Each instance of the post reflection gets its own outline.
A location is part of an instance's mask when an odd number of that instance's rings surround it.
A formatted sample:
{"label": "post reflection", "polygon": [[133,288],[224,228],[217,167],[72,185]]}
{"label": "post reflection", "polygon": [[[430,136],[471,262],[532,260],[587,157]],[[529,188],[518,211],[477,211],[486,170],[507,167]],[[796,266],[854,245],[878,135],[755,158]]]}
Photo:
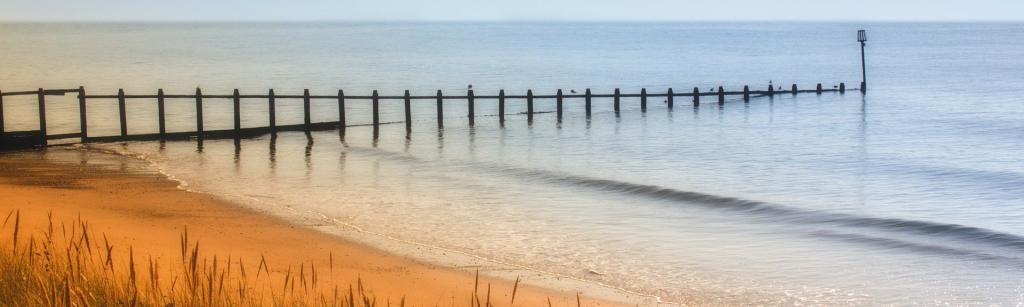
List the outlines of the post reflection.
{"label": "post reflection", "polygon": [[862,95],[861,99],[860,114],[861,118],[858,129],[858,135],[859,153],[858,162],[859,168],[856,175],[858,183],[857,187],[858,199],[861,206],[866,205],[866,187],[867,181],[866,179],[868,154],[867,143],[867,107],[866,96]]}
{"label": "post reflection", "polygon": [[276,168],[276,162],[277,158],[276,155],[277,135],[273,134],[270,139],[269,142],[268,159],[269,157],[270,166],[271,170],[277,169]]}
{"label": "post reflection", "polygon": [[236,170],[240,161],[241,147],[241,139],[235,138],[233,141],[234,149],[234,153],[233,158]]}
{"label": "post reflection", "polygon": [[476,128],[472,126],[469,126],[467,132],[468,130],[468,147],[470,156],[475,159],[476,157],[475,152],[476,154],[476,143],[475,145],[476,137]]}
{"label": "post reflection", "polygon": [[312,150],[314,142],[312,135],[308,132],[306,132],[305,135],[307,142],[305,148],[304,155],[304,159],[307,171],[312,170],[312,161],[311,163]]}
{"label": "post reflection", "polygon": [[445,143],[443,129],[439,129],[437,132],[437,143],[436,145],[438,157],[441,158],[444,156],[444,145]]}

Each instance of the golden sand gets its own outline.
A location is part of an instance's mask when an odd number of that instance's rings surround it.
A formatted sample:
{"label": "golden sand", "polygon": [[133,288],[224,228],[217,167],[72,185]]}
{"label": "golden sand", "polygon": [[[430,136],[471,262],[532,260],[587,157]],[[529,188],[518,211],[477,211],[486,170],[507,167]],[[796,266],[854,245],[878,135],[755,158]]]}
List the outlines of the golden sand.
{"label": "golden sand", "polygon": [[[22,232],[39,232],[48,226],[48,213],[58,222],[77,220],[87,221],[95,232],[105,234],[114,248],[114,253],[127,257],[128,247],[132,246],[135,255],[151,256],[158,261],[171,263],[180,257],[180,239],[187,226],[188,237],[198,241],[204,254],[228,255],[254,266],[264,257],[272,273],[271,280],[283,280],[288,268],[295,269],[303,265],[314,265],[320,269],[321,282],[330,282],[345,288],[359,281],[381,301],[397,302],[404,297],[408,306],[469,306],[475,286],[483,297],[485,286],[490,286],[491,301],[497,306],[507,306],[511,298],[514,282],[481,276],[478,282],[471,270],[456,270],[389,254],[327,234],[293,225],[281,220],[202,194],[179,190],[176,183],[156,173],[132,172],[90,165],[53,162],[30,155],[0,155],[0,218],[15,210],[20,210]],[[516,291],[515,306],[547,306],[549,298],[554,306],[577,306],[577,292],[570,290],[555,290],[519,284]],[[584,292],[582,306],[614,306],[619,304],[587,298]]]}

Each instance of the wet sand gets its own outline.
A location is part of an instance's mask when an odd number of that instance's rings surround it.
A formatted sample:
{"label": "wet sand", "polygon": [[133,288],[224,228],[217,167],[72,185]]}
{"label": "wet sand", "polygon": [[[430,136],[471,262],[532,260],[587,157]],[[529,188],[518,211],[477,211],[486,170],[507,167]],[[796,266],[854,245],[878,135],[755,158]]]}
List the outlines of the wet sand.
{"label": "wet sand", "polygon": [[[404,297],[411,306],[465,306],[473,294],[476,267],[448,268],[386,253],[371,247],[301,226],[217,199],[213,196],[179,190],[176,183],[139,163],[125,163],[125,157],[94,158],[88,163],[73,163],[48,159],[41,152],[0,153],[0,216],[20,209],[22,230],[37,232],[48,226],[47,214],[52,212],[54,221],[69,223],[78,218],[89,223],[96,232],[105,234],[118,252],[126,254],[130,245],[137,255],[148,255],[161,261],[172,262],[180,256],[180,235],[187,229],[190,238],[198,240],[203,253],[240,258],[248,265],[257,265],[261,256],[265,258],[273,274],[283,277],[287,268],[313,264],[320,268],[333,267],[321,279],[344,288],[361,280],[365,287],[382,301],[397,301]],[[518,285],[515,306],[546,306],[548,298],[556,306],[575,306],[577,289],[549,289],[532,285],[527,281]],[[497,306],[507,306],[512,294],[513,281],[481,276],[479,296],[483,296],[487,285],[491,286],[491,300]],[[582,306],[605,306],[632,305],[636,302],[620,303],[607,299],[607,294],[598,295],[603,299],[594,299],[583,289]]]}

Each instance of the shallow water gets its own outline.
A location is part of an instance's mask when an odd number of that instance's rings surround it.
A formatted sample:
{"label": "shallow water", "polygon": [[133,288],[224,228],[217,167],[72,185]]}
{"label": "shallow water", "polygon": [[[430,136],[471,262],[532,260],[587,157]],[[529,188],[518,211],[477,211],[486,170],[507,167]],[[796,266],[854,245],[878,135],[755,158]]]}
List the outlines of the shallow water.
{"label": "shallow water", "polygon": [[[522,115],[509,116],[503,128],[497,121],[495,101],[478,100],[476,127],[467,127],[464,101],[446,101],[445,130],[437,131],[432,100],[414,104],[413,133],[406,137],[403,125],[384,125],[376,142],[368,127],[350,127],[343,138],[338,132],[290,133],[236,141],[111,143],[97,148],[142,157],[194,190],[215,193],[270,212],[304,215],[373,232],[659,296],[665,301],[694,303],[941,304],[1019,304],[1024,302],[1024,190],[1022,81],[1024,24],[683,23],[679,24],[184,24],[0,25],[7,39],[29,43],[0,46],[0,90],[85,86],[91,94],[112,93],[122,86],[131,94],[152,92],[189,93],[200,84],[206,93],[227,93],[237,86],[243,93],[298,93],[305,87],[322,94],[368,92],[431,94],[438,88],[460,94],[470,82],[479,96],[504,88],[511,94],[533,88],[537,94],[590,87],[597,92],[677,89],[778,85],[859,83],[859,49],[853,35],[858,28],[868,28],[869,93],[762,97],[694,107],[682,98],[671,111],[656,98],[642,114],[636,99],[624,99],[622,113],[616,117],[609,100],[595,98],[593,118],[585,118],[582,101],[567,100],[562,124],[550,113],[537,115],[531,126]],[[89,113],[92,135],[116,134],[116,104],[97,100]],[[32,129],[32,102],[6,99],[7,130]],[[153,103],[131,101],[129,131],[154,132]],[[207,129],[231,127],[229,100],[206,102]],[[191,129],[191,100],[168,102],[171,131]],[[265,101],[245,100],[243,126],[265,125]],[[52,99],[47,111],[51,119],[78,112],[71,96]],[[301,102],[282,100],[278,117],[281,124],[301,122]],[[351,123],[369,121],[366,101],[351,101],[347,114]],[[334,101],[314,103],[315,121],[336,120]],[[401,120],[401,101],[386,101],[382,121]],[[75,132],[76,115],[49,124],[52,133]],[[509,100],[509,112],[526,110],[522,100]],[[552,111],[553,101],[538,100],[539,110]]]}

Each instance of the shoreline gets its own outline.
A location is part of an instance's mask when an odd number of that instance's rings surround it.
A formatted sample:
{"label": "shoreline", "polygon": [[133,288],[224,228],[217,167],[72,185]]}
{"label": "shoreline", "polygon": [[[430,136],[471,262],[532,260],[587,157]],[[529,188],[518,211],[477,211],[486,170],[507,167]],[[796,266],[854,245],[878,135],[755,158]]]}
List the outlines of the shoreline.
{"label": "shoreline", "polygon": [[[396,299],[403,297],[418,305],[451,304],[471,297],[474,289],[474,272],[480,271],[480,285],[493,286],[497,293],[507,299],[516,279],[521,276],[515,303],[529,306],[546,304],[549,297],[553,304],[567,306],[576,304],[576,293],[582,294],[584,306],[658,305],[655,298],[628,293],[592,282],[563,277],[509,264],[499,263],[470,255],[362,231],[351,225],[328,224],[300,217],[299,221],[237,204],[221,196],[183,190],[178,182],[159,172],[142,160],[129,156],[86,149],[51,149],[1,154],[0,163],[0,193],[11,196],[11,200],[0,205],[2,211],[21,210],[28,218],[30,227],[42,227],[39,221],[51,211],[57,220],[76,218],[95,224],[99,230],[111,236],[116,244],[132,246],[141,253],[169,256],[176,252],[178,234],[187,227],[189,234],[203,241],[207,252],[232,254],[249,259],[267,256],[267,262],[278,267],[274,273],[284,275],[282,265],[301,265],[305,262],[346,266],[345,273],[334,274],[330,280],[344,280],[351,284],[361,281],[380,296]],[[60,159],[51,156],[59,154],[77,156]]]}

